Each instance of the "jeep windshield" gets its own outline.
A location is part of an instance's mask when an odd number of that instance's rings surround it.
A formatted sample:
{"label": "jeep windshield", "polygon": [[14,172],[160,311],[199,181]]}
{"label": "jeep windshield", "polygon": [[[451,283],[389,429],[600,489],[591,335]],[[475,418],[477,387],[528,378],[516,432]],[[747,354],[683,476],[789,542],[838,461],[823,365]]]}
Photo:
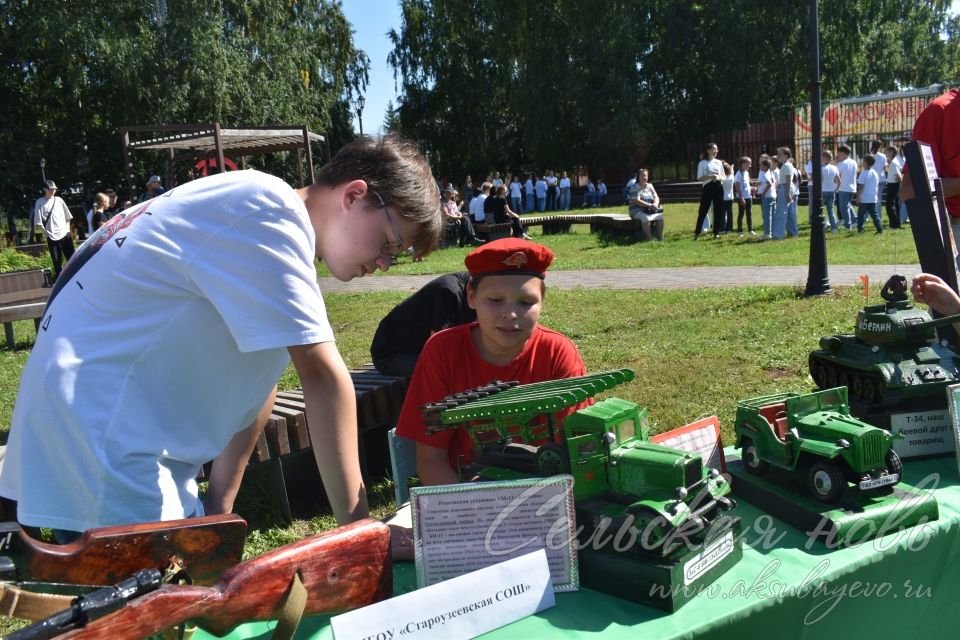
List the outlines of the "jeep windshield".
{"label": "jeep windshield", "polygon": [[845,388],[840,387],[829,389],[819,392],[791,398],[786,401],[786,410],[788,414],[795,415],[806,415],[818,411],[834,409],[839,411],[847,401]]}

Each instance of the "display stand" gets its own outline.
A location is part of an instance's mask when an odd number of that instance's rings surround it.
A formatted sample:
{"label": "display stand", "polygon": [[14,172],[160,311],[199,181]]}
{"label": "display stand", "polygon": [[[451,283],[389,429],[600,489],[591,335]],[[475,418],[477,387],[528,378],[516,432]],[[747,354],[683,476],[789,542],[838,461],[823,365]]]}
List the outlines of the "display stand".
{"label": "display stand", "polygon": [[814,499],[806,488],[806,474],[793,473],[771,466],[764,476],[754,476],[746,470],[737,454],[727,460],[735,495],[748,501],[760,509],[815,538],[830,548],[855,546],[860,543],[895,531],[939,519],[938,504],[931,492],[919,490],[903,482],[896,485],[891,493],[863,492],[850,487],[836,504],[827,504]]}
{"label": "display stand", "polygon": [[592,549],[582,533],[580,542],[582,547],[578,554],[581,585],[606,594],[669,612],[675,612],[741,560],[743,552],[740,542],[741,522],[739,517],[727,515],[729,527],[698,548],[692,549],[684,548],[666,557],[637,557],[613,551]]}

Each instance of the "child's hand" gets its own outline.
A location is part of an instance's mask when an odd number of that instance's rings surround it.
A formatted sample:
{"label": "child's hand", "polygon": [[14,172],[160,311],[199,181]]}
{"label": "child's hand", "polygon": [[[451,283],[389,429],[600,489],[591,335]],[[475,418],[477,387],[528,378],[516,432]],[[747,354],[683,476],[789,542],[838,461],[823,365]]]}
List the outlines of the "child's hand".
{"label": "child's hand", "polygon": [[914,277],[912,282],[911,291],[916,302],[926,304],[932,309],[943,315],[952,315],[960,313],[960,297],[940,278],[931,274],[922,273]]}

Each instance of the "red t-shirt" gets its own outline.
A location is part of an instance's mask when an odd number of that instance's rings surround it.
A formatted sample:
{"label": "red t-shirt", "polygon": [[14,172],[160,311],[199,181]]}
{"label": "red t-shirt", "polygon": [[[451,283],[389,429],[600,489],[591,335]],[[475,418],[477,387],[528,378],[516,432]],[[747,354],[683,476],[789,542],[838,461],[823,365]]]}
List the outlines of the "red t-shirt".
{"label": "red t-shirt", "polygon": [[[586,375],[586,368],[574,344],[563,334],[538,325],[518,356],[506,366],[496,366],[482,359],[471,338],[471,329],[479,325],[475,322],[438,332],[429,339],[419,357],[397,424],[397,434],[435,448],[447,449],[450,466],[456,471],[458,456],[464,455],[464,465],[472,460],[473,445],[468,432],[462,427],[428,435],[423,424],[420,407],[426,403],[440,401],[446,396],[488,383],[494,380],[509,381],[515,380],[523,384]],[[590,403],[586,402],[557,415],[562,417]]]}
{"label": "red t-shirt", "polygon": [[[952,89],[945,94],[935,99],[922,111],[915,124],[912,134],[913,140],[930,144],[937,171],[940,177],[960,177],[960,99],[958,99],[958,89]],[[960,218],[960,195],[946,199],[948,213],[955,218]]]}

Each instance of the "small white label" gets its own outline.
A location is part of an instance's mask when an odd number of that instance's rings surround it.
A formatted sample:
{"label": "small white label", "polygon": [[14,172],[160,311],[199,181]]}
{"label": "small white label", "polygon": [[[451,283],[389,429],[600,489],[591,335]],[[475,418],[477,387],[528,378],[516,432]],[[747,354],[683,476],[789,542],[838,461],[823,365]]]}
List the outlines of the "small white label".
{"label": "small white label", "polygon": [[951,420],[949,410],[894,414],[890,416],[891,433],[903,435],[905,439],[893,441],[893,448],[901,458],[948,453],[954,451]]}
{"label": "small white label", "polygon": [[899,474],[889,474],[878,478],[862,481],[858,485],[861,490],[868,490],[889,485],[896,484],[900,478]]}
{"label": "small white label", "polygon": [[331,623],[335,640],[355,640],[368,639],[395,640],[399,638],[423,640],[446,640],[450,638],[472,638],[548,608],[555,604],[550,571],[545,553],[543,549],[428,587],[333,617]]}
{"label": "small white label", "polygon": [[684,564],[684,586],[688,586],[715,566],[734,550],[734,537],[732,531],[727,531],[724,535]]}

